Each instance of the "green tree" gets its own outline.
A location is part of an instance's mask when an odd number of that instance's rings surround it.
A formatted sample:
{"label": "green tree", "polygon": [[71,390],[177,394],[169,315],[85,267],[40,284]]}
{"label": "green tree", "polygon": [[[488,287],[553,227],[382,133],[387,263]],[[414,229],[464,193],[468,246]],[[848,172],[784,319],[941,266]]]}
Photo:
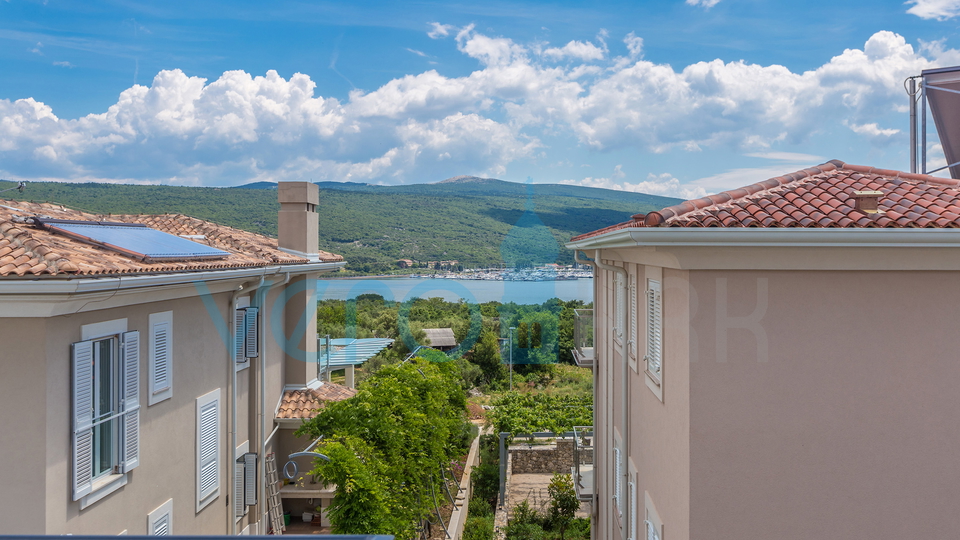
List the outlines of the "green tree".
{"label": "green tree", "polygon": [[542,326],[540,322],[536,321],[531,324],[531,348],[540,348],[542,341]]}
{"label": "green tree", "polygon": [[503,379],[507,374],[502,363],[498,338],[491,330],[482,331],[480,338],[474,348],[469,358],[471,362],[479,366],[483,373],[484,381],[489,384],[494,381]]}
{"label": "green tree", "polygon": [[570,474],[557,474],[553,476],[548,486],[548,493],[551,499],[550,514],[550,520],[555,528],[559,528],[560,536],[561,540],[563,539],[565,530],[574,517],[576,512],[579,508],[580,502],[578,498]]}
{"label": "green tree", "polygon": [[459,380],[461,370],[452,362],[436,363],[417,358],[405,363],[384,366],[361,386],[357,395],[348,400],[329,404],[297,431],[297,436],[323,437],[316,451],[329,457],[329,461],[318,460],[312,473],[323,481],[338,486],[329,511],[334,534],[392,534],[404,538],[413,536],[418,523],[432,512],[434,504],[433,496],[441,493],[440,468],[464,453],[465,396]]}
{"label": "green tree", "polygon": [[528,349],[528,325],[524,320],[518,324],[516,328],[517,338],[517,347],[520,349]]}

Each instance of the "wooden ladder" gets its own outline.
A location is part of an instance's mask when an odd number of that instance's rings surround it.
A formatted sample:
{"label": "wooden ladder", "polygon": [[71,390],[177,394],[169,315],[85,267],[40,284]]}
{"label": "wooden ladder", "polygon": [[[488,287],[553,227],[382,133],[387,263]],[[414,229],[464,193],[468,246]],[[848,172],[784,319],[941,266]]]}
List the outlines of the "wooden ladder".
{"label": "wooden ladder", "polygon": [[264,461],[266,473],[268,498],[268,510],[273,534],[283,534],[285,527],[281,499],[279,491],[279,481],[276,463],[276,458],[274,453],[269,453],[266,457]]}

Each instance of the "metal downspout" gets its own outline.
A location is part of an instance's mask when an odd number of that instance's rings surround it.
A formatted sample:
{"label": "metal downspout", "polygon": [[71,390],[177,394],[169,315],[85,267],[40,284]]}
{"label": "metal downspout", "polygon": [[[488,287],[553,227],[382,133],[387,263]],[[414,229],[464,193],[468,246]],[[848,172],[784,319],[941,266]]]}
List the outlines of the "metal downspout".
{"label": "metal downspout", "polygon": [[[621,347],[620,355],[621,367],[621,416],[623,424],[622,440],[623,450],[621,454],[621,485],[626,486],[629,479],[628,463],[629,447],[628,396],[628,378],[629,368],[627,359],[626,346]],[[622,286],[625,290],[623,296],[625,300],[629,291],[627,273],[622,267],[606,265],[601,261],[599,248],[595,253],[594,261],[597,266],[603,269],[617,273],[622,277]],[[621,305],[616,305],[616,293],[614,297],[615,311],[623,311],[622,319],[626,324],[626,300]],[[614,327],[614,335],[619,331],[624,330]],[[614,323],[618,318],[615,313]]]}
{"label": "metal downspout", "polygon": [[264,437],[266,433],[265,385],[266,361],[266,323],[267,319],[266,306],[266,296],[269,291],[260,288],[263,284],[263,277],[257,289],[258,303],[261,318],[258,330],[260,334],[258,341],[260,345],[259,370],[259,404],[258,409],[260,417],[259,422],[259,431],[256,436],[259,443],[258,456],[260,467],[260,474],[257,498],[257,510],[258,534],[264,534],[265,520],[267,504],[265,497],[266,493],[265,470],[264,464],[266,441]]}

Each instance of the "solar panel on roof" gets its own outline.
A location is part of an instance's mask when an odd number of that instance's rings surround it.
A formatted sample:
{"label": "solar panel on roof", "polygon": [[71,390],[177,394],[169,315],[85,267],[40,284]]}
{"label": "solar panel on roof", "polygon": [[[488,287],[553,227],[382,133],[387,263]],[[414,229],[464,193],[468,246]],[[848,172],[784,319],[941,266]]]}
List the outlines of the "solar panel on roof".
{"label": "solar panel on roof", "polygon": [[229,252],[205,245],[139,224],[108,222],[93,222],[41,219],[41,223],[50,230],[81,241],[94,244],[148,262],[212,259],[223,258],[229,256]]}

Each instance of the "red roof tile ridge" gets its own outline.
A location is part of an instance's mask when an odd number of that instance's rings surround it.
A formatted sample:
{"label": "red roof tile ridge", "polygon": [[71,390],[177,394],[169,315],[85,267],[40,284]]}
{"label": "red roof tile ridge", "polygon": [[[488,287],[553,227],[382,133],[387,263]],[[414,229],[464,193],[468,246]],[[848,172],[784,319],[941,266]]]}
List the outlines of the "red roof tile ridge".
{"label": "red roof tile ridge", "polygon": [[[698,227],[960,227],[960,197],[955,190],[960,188],[960,180],[851,164],[838,160],[832,160],[817,166],[771,178],[743,187],[676,204],[654,212],[633,215],[631,220],[571,238],[576,241],[631,227],[691,226]],[[883,205],[887,213],[866,214],[856,209],[850,190],[881,190],[886,191]],[[923,191],[925,186],[932,188],[952,188],[938,195]],[[922,192],[912,191],[903,184],[916,185]],[[908,212],[903,206],[911,206]]]}
{"label": "red roof tile ridge", "polygon": [[677,205],[665,208],[658,212],[652,212],[656,217],[644,221],[644,226],[659,226],[664,224],[667,220],[717,204],[747,197],[822,173],[831,171],[842,167],[844,163],[837,160],[833,160],[816,167],[807,168],[796,172],[768,179],[740,188],[730,190],[691,201],[685,201]]}

